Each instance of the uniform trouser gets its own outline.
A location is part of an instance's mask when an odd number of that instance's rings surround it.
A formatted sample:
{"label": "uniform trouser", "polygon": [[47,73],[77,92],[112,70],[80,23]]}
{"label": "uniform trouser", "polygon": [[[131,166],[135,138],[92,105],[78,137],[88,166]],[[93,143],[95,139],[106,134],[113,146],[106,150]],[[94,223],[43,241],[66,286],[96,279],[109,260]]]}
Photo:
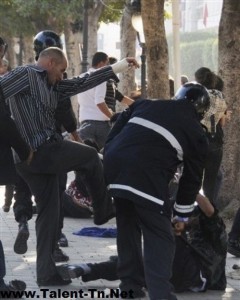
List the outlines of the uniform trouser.
{"label": "uniform trouser", "polygon": [[38,214],[36,221],[37,249],[37,280],[46,279],[56,274],[56,267],[52,256],[54,249],[57,236],[59,217],[59,209],[60,205],[59,194],[59,174],[74,171],[84,174],[90,190],[93,201],[93,208],[95,212],[103,210],[106,206],[106,202],[111,201],[107,197],[107,192],[103,175],[103,171],[102,164],[99,158],[96,150],[85,145],[73,142],[60,140],[48,142],[39,147],[34,154],[33,159],[29,166],[24,162],[17,165],[17,169],[20,174],[28,184],[35,198]]}
{"label": "uniform trouser", "polygon": [[[117,228],[118,232],[117,236],[118,262],[118,274],[121,281],[120,288],[123,290],[138,289],[146,285],[148,290],[149,294],[151,300],[162,299],[176,299],[171,293],[172,287],[169,281],[172,275],[172,266],[175,250],[175,246],[171,223],[169,218],[161,214],[159,210],[146,206],[141,206],[129,200],[117,198],[115,199],[116,209]],[[143,234],[143,258],[142,255],[142,250],[141,237]]]}
{"label": "uniform trouser", "polygon": [[236,239],[240,239],[240,208],[239,208],[234,218],[234,219],[231,230],[229,233],[229,238],[234,240]]}

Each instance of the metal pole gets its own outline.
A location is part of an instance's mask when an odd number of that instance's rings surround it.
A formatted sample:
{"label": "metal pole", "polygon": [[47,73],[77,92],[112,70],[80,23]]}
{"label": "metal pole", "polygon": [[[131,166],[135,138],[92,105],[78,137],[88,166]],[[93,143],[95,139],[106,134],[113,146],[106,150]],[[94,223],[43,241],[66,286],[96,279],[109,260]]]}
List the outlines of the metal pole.
{"label": "metal pole", "polygon": [[180,36],[179,32],[180,26],[180,15],[179,4],[179,0],[173,0],[172,3],[172,16],[173,36],[173,46],[174,66],[174,85],[175,91],[177,91],[181,84],[181,75],[180,56]]}
{"label": "metal pole", "polygon": [[82,63],[81,61],[82,68],[82,72],[87,72],[88,66],[88,0],[84,0],[84,8],[83,25],[83,40],[82,57]]}
{"label": "metal pole", "polygon": [[140,43],[142,50],[141,57],[140,55],[141,59],[141,96],[144,100],[146,97],[146,48],[145,43]]}

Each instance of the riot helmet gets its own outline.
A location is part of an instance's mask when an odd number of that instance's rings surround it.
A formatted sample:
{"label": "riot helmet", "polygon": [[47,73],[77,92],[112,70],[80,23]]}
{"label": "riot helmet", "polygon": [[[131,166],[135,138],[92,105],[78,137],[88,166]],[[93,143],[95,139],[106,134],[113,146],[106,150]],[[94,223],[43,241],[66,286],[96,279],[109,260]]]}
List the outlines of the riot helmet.
{"label": "riot helmet", "polygon": [[202,85],[198,83],[192,82],[191,82],[184,84],[177,92],[175,96],[176,101],[177,100],[186,100],[193,105],[198,115],[200,120],[202,120],[204,116],[205,112],[206,113],[210,106],[210,97],[208,92],[206,88]]}
{"label": "riot helmet", "polygon": [[34,44],[35,57],[36,61],[38,60],[40,52],[49,47],[57,47],[61,49],[63,49],[62,41],[61,40],[60,36],[53,31],[47,30],[46,30],[39,32],[34,38],[33,44]]}

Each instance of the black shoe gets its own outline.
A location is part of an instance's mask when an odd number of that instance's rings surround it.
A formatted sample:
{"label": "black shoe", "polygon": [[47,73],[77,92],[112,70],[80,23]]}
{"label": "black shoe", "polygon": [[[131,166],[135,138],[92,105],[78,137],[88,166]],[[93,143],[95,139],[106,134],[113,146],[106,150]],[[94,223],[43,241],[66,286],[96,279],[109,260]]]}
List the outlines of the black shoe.
{"label": "black shoe", "polygon": [[62,278],[67,279],[73,279],[78,278],[84,275],[84,269],[78,265],[72,265],[64,264],[66,265],[57,266],[58,273],[60,274]]}
{"label": "black shoe", "polygon": [[69,256],[66,255],[60,248],[56,248],[53,255],[53,258],[55,262],[65,262],[69,260]]}
{"label": "black shoe", "polygon": [[68,285],[73,281],[69,280],[65,280],[58,274],[56,274],[47,279],[43,279],[37,280],[38,287],[39,286],[59,286]]}
{"label": "black shoe", "polygon": [[2,208],[4,212],[9,212],[10,208],[10,206],[6,204],[4,204]]}
{"label": "black shoe", "polygon": [[65,235],[66,234],[61,233],[61,236],[59,240],[58,241],[59,246],[62,247],[68,247],[68,241]]}
{"label": "black shoe", "polygon": [[29,237],[29,232],[28,225],[27,221],[24,221],[19,223],[19,229],[14,245],[14,252],[18,254],[22,254],[26,253],[28,248],[27,243],[27,241]]}
{"label": "black shoe", "polygon": [[10,284],[7,284],[3,283],[0,287],[0,293],[3,292],[2,295],[0,295],[0,299],[2,299],[1,296],[3,296],[4,292],[8,293],[7,294],[4,298],[8,298],[19,299],[25,296],[18,292],[22,292],[25,291],[26,287],[26,283],[22,281],[18,280],[13,280],[8,283]]}
{"label": "black shoe", "polygon": [[240,239],[229,239],[228,242],[227,252],[237,257],[240,257]]}

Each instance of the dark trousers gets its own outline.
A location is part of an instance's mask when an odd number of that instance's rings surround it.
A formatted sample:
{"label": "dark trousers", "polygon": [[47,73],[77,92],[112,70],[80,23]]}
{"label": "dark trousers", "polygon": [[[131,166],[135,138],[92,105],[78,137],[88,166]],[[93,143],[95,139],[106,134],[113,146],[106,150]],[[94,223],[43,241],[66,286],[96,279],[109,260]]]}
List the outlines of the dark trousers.
{"label": "dark trousers", "polygon": [[4,285],[4,278],[6,274],[5,259],[5,257],[3,248],[1,240],[0,241],[0,287],[3,283]]}
{"label": "dark trousers", "polygon": [[229,238],[232,239],[240,239],[240,208],[239,208],[235,216],[232,226],[231,231],[229,233]]}
{"label": "dark trousers", "polygon": [[[118,274],[121,281],[120,288],[123,290],[138,289],[146,285],[148,290],[149,294],[151,300],[160,299],[176,299],[171,297],[171,291],[172,287],[169,281],[172,275],[172,266],[175,250],[175,246],[171,223],[169,218],[160,213],[160,209],[153,209],[151,204],[148,208],[147,199],[143,207],[129,200],[116,198],[116,203],[117,233],[118,265]],[[143,234],[143,256],[142,253],[142,243],[141,238]]]}
{"label": "dark trousers", "polygon": [[203,186],[203,191],[205,196],[210,200],[212,204],[214,204],[217,209],[218,205],[216,197],[218,195],[218,191],[216,191],[217,178],[221,163],[222,159],[222,155],[223,151],[221,146],[219,148],[211,150],[212,149],[209,150],[205,164],[204,174],[202,188]]}
{"label": "dark trousers", "polygon": [[59,174],[74,171],[79,172],[85,175],[93,201],[93,209],[96,210],[105,207],[106,202],[111,201],[107,197],[107,192],[103,175],[103,171],[102,164],[95,149],[82,144],[68,141],[57,140],[56,136],[56,140],[52,140],[40,146],[34,154],[33,159],[29,167],[25,162],[17,165],[17,169],[20,174],[29,185],[35,198],[38,214],[36,221],[37,249],[37,280],[46,279],[56,274],[56,269],[52,254],[54,250],[55,242],[57,237],[60,208],[59,181]]}

